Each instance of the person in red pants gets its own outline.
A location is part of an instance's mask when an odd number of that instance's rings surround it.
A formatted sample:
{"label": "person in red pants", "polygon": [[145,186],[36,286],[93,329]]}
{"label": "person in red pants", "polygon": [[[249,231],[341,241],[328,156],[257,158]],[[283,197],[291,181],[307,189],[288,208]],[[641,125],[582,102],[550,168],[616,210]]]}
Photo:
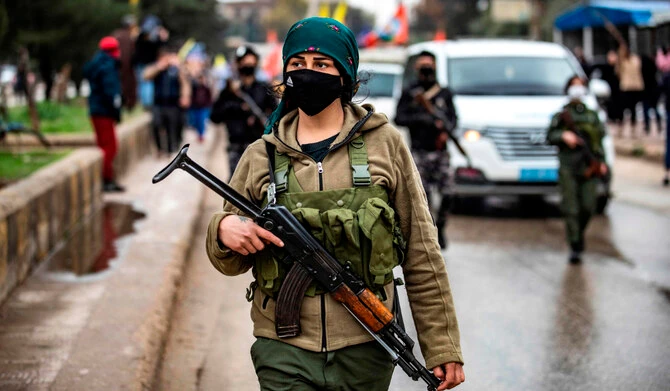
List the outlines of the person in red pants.
{"label": "person in red pants", "polygon": [[117,151],[117,141],[115,131],[115,124],[120,120],[121,96],[121,86],[119,72],[119,64],[120,52],[119,43],[116,38],[108,36],[101,39],[99,46],[99,50],[94,56],[84,67],[84,76],[89,82],[91,91],[88,99],[90,116],[96,135],[97,144],[103,152],[103,167],[102,171],[103,183],[103,191],[116,192],[125,190],[116,183],[113,168],[113,161]]}

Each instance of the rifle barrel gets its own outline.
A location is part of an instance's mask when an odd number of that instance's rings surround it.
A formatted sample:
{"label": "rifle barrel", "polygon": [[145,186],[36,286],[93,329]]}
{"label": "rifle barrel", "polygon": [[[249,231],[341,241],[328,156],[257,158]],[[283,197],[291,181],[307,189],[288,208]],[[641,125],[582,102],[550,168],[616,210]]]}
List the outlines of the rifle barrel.
{"label": "rifle barrel", "polygon": [[240,196],[235,190],[202,167],[190,159],[187,155],[189,144],[186,144],[180,151],[170,164],[153,177],[153,183],[157,183],[169,175],[173,171],[178,168],[182,169],[190,174],[206,186],[218,194],[246,214],[256,220],[260,215],[261,209],[248,200]]}

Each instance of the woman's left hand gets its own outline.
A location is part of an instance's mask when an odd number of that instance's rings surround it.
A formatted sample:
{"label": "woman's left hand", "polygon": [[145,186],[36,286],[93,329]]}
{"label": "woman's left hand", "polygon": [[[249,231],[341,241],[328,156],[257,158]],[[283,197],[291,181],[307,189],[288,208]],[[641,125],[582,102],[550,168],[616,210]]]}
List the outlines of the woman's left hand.
{"label": "woman's left hand", "polygon": [[437,391],[441,391],[453,388],[465,381],[465,376],[462,364],[454,362],[443,364],[437,367],[433,368],[433,374],[441,380],[441,384],[438,386]]}
{"label": "woman's left hand", "polygon": [[601,174],[603,175],[607,175],[608,171],[608,167],[606,163],[601,163],[600,170]]}

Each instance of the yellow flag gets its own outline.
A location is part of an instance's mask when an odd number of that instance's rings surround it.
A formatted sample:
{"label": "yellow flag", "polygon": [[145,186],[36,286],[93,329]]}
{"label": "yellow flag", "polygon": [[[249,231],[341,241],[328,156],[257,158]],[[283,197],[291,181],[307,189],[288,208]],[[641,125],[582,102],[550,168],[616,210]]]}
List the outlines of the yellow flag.
{"label": "yellow flag", "polygon": [[326,18],[330,16],[330,5],[327,3],[321,3],[319,7],[319,11],[318,16],[321,17],[326,17]]}
{"label": "yellow flag", "polygon": [[347,5],[346,1],[340,1],[340,2],[337,6],[333,14],[333,19],[345,24],[345,20],[347,11]]}
{"label": "yellow flag", "polygon": [[193,47],[195,46],[196,42],[193,38],[189,38],[183,45],[178,52],[178,56],[181,60],[185,60],[186,57]]}
{"label": "yellow flag", "polygon": [[225,67],[227,62],[226,61],[225,56],[222,54],[217,54],[214,59],[213,67]]}

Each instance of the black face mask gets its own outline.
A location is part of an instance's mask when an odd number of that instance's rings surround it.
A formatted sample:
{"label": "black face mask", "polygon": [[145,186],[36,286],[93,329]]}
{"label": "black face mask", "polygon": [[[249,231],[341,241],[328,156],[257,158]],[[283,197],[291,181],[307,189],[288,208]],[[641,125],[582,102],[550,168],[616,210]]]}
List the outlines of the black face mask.
{"label": "black face mask", "polygon": [[251,76],[255,74],[255,70],[256,68],[252,66],[243,66],[238,69],[240,75],[245,76]]}
{"label": "black face mask", "polygon": [[424,66],[420,68],[419,69],[419,74],[424,77],[434,77],[435,75],[435,69],[429,66]]}
{"label": "black face mask", "polygon": [[435,82],[436,78],[435,77],[435,69],[428,66],[423,67],[419,68],[419,84],[426,88],[432,86]]}
{"label": "black face mask", "polygon": [[321,112],[335,100],[340,97],[343,90],[343,87],[339,76],[324,73],[305,69],[285,73],[285,79],[284,83],[286,87],[284,94],[289,101],[294,104],[309,116],[313,116]]}

